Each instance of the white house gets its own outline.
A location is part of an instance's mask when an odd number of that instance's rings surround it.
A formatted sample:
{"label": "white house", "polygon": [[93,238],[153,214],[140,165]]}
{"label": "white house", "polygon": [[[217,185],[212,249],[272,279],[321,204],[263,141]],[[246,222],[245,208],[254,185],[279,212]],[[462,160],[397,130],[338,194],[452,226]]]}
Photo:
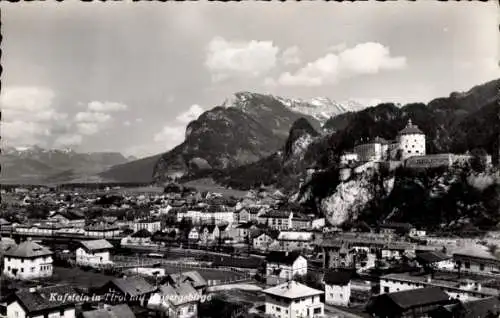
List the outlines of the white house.
{"label": "white house", "polygon": [[166,285],[160,286],[159,291],[153,294],[149,300],[147,307],[156,310],[167,313],[167,317],[180,318],[193,318],[198,317],[198,303],[200,299],[200,295],[189,282],[173,285]]}
{"label": "white house", "polygon": [[313,243],[314,239],[314,235],[312,232],[298,231],[283,231],[279,233],[277,240],[281,249],[287,251],[299,250],[311,248],[311,244]]}
{"label": "white house", "polygon": [[133,229],[135,233],[143,229],[145,229],[151,233],[154,233],[158,231],[161,231],[161,221],[159,220],[136,220],[133,225]]}
{"label": "white house", "polygon": [[345,270],[328,270],[325,274],[323,279],[325,286],[325,303],[329,305],[348,306],[349,304],[351,293],[351,284],[352,272]]}
{"label": "white house", "polygon": [[292,280],[295,275],[303,275],[307,274],[307,260],[297,252],[290,252],[272,251],[267,255],[266,260],[266,277],[268,285],[274,285]]}
{"label": "white house", "polygon": [[294,281],[290,281],[283,284],[264,290],[265,298],[265,314],[276,317],[299,318],[309,318],[324,317],[324,306],[320,298],[324,291],[314,289]]}
{"label": "white house", "polygon": [[276,240],[270,235],[266,233],[262,233],[253,238],[252,243],[254,249],[259,250],[267,250],[272,243]]}
{"label": "white house", "polygon": [[210,243],[211,242],[216,242],[220,236],[220,231],[218,226],[214,224],[209,224],[211,225],[207,225],[203,226],[199,234],[200,239],[199,237],[201,243],[206,244]]}
{"label": "white house", "polygon": [[197,227],[193,227],[190,231],[188,235],[188,240],[193,241],[198,241],[200,237],[199,231]]}
{"label": "white house", "polygon": [[276,210],[277,211],[270,211],[264,214],[259,217],[259,222],[266,224],[269,227],[278,230],[287,230],[293,228],[292,218],[293,220],[293,212],[284,211],[280,211]]}
{"label": "white house", "polygon": [[4,255],[4,268],[3,272],[5,276],[15,279],[27,280],[43,278],[52,276],[53,270],[52,264],[53,262],[52,253],[49,249],[31,241],[32,240],[28,240],[16,246],[12,246],[5,250]]}
{"label": "white house", "polygon": [[76,295],[79,293],[69,286],[50,286],[52,287],[38,288],[32,288],[29,290],[15,292],[7,305],[7,317],[20,318],[49,317],[76,318],[75,297],[64,297],[64,295]]}
{"label": "white house", "polygon": [[113,247],[113,245],[107,241],[103,239],[99,240],[85,241],[80,242],[81,247],[76,250],[76,263],[79,265],[98,267],[104,265],[111,264],[112,262],[110,259],[110,251]]}

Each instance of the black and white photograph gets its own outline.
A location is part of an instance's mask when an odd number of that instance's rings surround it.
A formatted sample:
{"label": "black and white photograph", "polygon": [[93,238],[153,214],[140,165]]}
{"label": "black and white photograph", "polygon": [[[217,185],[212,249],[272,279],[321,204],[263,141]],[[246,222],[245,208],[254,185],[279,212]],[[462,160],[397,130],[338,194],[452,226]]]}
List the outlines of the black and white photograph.
{"label": "black and white photograph", "polygon": [[498,1],[123,1],[0,1],[0,113],[0,318],[500,318],[500,5]]}

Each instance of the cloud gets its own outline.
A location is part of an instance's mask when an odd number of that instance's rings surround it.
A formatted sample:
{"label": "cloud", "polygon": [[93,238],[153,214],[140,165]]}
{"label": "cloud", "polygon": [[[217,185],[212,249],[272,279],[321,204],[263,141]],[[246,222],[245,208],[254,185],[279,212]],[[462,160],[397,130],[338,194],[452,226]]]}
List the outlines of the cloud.
{"label": "cloud", "polygon": [[[128,109],[127,105],[121,103],[105,101],[107,102],[93,101],[87,104],[87,111],[77,113],[74,118],[74,128],[77,134],[87,136],[94,135],[103,130],[111,127],[113,123],[113,117],[108,113],[123,111]],[[123,124],[127,125],[127,121]]]}
{"label": "cloud", "polygon": [[131,126],[131,122],[127,120],[128,121],[126,121],[122,124],[125,126]]}
{"label": "cloud", "polygon": [[288,65],[300,64],[301,63],[300,54],[301,54],[300,49],[296,46],[295,46],[287,48],[282,54],[281,57],[283,64]]}
{"label": "cloud", "polygon": [[15,146],[24,146],[37,144],[42,146],[47,144],[54,128],[60,127],[58,125],[67,118],[67,114],[60,112],[55,108],[54,103],[55,95],[54,91],[48,88],[31,86],[7,86],[2,89],[0,96],[0,108],[2,111],[2,138],[7,144]]}
{"label": "cloud", "polygon": [[136,118],[135,122],[136,121],[138,123],[142,123],[143,121],[143,119],[141,118]]}
{"label": "cloud", "polygon": [[327,84],[334,84],[343,78],[346,78],[369,74],[376,74],[382,71],[400,70],[406,67],[406,57],[395,57],[391,56],[389,49],[381,44],[372,42],[359,44],[352,48],[345,49],[337,53],[329,53],[322,57],[314,61],[307,64],[294,73],[288,72],[282,73],[278,78],[277,83],[284,86],[319,86]]}
{"label": "cloud", "polygon": [[93,135],[97,133],[104,128],[104,127],[95,122],[82,122],[76,124],[76,128],[78,133],[85,135]]}
{"label": "cloud", "polygon": [[6,144],[14,146],[33,145],[39,145],[41,146],[46,145],[47,137],[50,136],[50,127],[45,125],[42,123],[31,122],[27,122],[20,120],[16,120],[14,121],[8,121],[2,122],[1,126],[1,135]]}
{"label": "cloud", "polygon": [[197,104],[193,104],[187,111],[182,113],[176,117],[176,119],[179,123],[186,124],[190,123],[191,121],[195,120],[205,111],[202,107]]}
{"label": "cloud", "polygon": [[107,102],[109,101],[103,102],[97,101],[93,101],[88,104],[88,110],[98,112],[110,112],[123,111],[128,109],[128,106],[124,104],[116,102]]}
{"label": "cloud", "polygon": [[205,110],[201,106],[197,104],[193,104],[190,108],[176,117],[175,121],[164,126],[161,131],[154,135],[153,139],[156,143],[160,143],[164,147],[162,151],[165,151],[173,148],[184,141],[185,137],[185,133],[187,125],[192,121],[197,119]]}
{"label": "cloud", "polygon": [[212,73],[212,80],[216,82],[235,76],[245,76],[256,77],[266,72],[275,67],[279,48],[274,45],[272,41],[256,41],[254,40],[246,42],[240,41],[228,41],[221,37],[214,37],[208,45],[205,65]]}
{"label": "cloud", "polygon": [[75,119],[76,122],[91,122],[104,123],[110,120],[111,120],[111,116],[108,114],[97,112],[80,112],[76,114]]}

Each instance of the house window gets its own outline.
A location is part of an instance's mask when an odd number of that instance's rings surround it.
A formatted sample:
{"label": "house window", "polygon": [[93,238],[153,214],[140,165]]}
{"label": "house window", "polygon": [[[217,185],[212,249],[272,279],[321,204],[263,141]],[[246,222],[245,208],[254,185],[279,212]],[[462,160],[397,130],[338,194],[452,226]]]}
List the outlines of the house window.
{"label": "house window", "polygon": [[469,269],[470,267],[470,262],[466,261],[468,262],[465,262],[465,268]]}
{"label": "house window", "polygon": [[321,314],[321,307],[317,308],[314,309],[314,314]]}
{"label": "house window", "polygon": [[276,310],[277,312],[281,312],[281,308],[280,307],[276,307]]}
{"label": "house window", "polygon": [[62,309],[60,311],[60,316],[64,316],[65,315],[65,311],[66,310]]}
{"label": "house window", "polygon": [[189,314],[190,313],[194,312],[194,305],[190,305],[188,309]]}
{"label": "house window", "polygon": [[480,270],[483,271],[485,270],[485,265],[484,264],[480,264]]}
{"label": "house window", "polygon": [[35,267],[31,267],[31,272],[34,272],[35,271]]}
{"label": "house window", "polygon": [[21,268],[21,272],[24,272],[24,268]]}
{"label": "house window", "polygon": [[389,287],[384,287],[384,293],[389,293],[390,291]]}

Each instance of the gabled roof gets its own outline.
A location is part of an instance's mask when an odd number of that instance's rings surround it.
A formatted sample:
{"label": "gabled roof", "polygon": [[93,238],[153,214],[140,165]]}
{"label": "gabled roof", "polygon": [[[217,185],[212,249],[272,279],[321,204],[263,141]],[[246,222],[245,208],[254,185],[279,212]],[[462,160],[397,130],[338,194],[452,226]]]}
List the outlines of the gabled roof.
{"label": "gabled roof", "polygon": [[308,297],[318,295],[325,293],[323,291],[314,289],[302,284],[295,281],[291,281],[262,291],[266,294],[277,296],[290,299],[295,299],[304,297]]}
{"label": "gabled roof", "polygon": [[491,317],[488,315],[495,314],[498,316],[498,314],[500,311],[500,300],[496,297],[491,297],[489,298],[474,300],[459,304],[457,309],[458,309],[461,318],[482,318]]}
{"label": "gabled roof", "polygon": [[440,251],[426,251],[428,252],[423,252],[419,253],[416,255],[417,261],[428,264],[440,262],[446,260],[451,259],[451,257],[447,255]]}
{"label": "gabled roof", "polygon": [[169,285],[164,285],[160,287],[160,290],[165,299],[173,305],[176,306],[189,303],[194,302],[199,300],[201,296],[199,294],[190,283],[181,283],[175,286]]}
{"label": "gabled roof", "polygon": [[53,254],[49,249],[36,243],[32,241],[28,240],[23,242],[16,246],[12,246],[6,249],[4,253],[5,256],[23,258],[34,258],[38,257],[49,256]]}
{"label": "gabled roof", "polygon": [[249,229],[256,226],[255,225],[255,224],[251,222],[247,222],[242,224],[241,224],[236,227],[238,229]]}
{"label": "gabled roof", "polygon": [[53,309],[64,308],[74,306],[75,302],[71,297],[63,297],[66,295],[76,295],[76,290],[69,286],[51,286],[36,290],[32,292],[27,290],[15,292],[15,299],[27,313],[32,314],[47,310]]}
{"label": "gabled roof", "polygon": [[135,277],[120,278],[114,279],[110,281],[123,293],[132,296],[138,296],[154,292],[156,288],[150,284],[143,278],[139,276],[133,276]]}
{"label": "gabled roof", "polygon": [[291,265],[302,255],[298,252],[290,252],[276,251],[272,251],[267,255],[266,259],[267,263],[275,263],[282,264]]}
{"label": "gabled roof", "polygon": [[354,274],[353,271],[344,270],[330,269],[325,272],[324,279],[325,284],[330,285],[335,285],[344,286],[348,284],[351,280]]}
{"label": "gabled roof", "polygon": [[106,307],[106,308],[90,311],[82,312],[83,318],[135,318],[135,315],[127,304],[118,304],[120,305]]}
{"label": "gabled roof", "polygon": [[207,286],[207,281],[196,271],[187,271],[189,272],[184,272],[179,274],[175,273],[176,274],[169,274],[170,278],[174,283],[179,281],[182,282],[186,282],[186,280],[191,282],[194,288],[201,288]]}
{"label": "gabled roof", "polygon": [[292,213],[291,211],[273,210],[274,211],[269,211],[263,215],[262,216],[262,217],[267,218],[289,218],[291,213]]}
{"label": "gabled roof", "polygon": [[378,297],[386,297],[390,299],[393,303],[403,310],[407,310],[414,307],[424,306],[430,304],[438,303],[442,301],[445,301],[450,299],[449,295],[447,294],[438,287],[431,287],[427,288],[421,288],[398,292],[385,294]]}
{"label": "gabled roof", "polygon": [[104,239],[101,239],[97,240],[81,241],[80,243],[85,249],[90,251],[94,250],[111,249],[113,248],[113,245],[106,240]]}

